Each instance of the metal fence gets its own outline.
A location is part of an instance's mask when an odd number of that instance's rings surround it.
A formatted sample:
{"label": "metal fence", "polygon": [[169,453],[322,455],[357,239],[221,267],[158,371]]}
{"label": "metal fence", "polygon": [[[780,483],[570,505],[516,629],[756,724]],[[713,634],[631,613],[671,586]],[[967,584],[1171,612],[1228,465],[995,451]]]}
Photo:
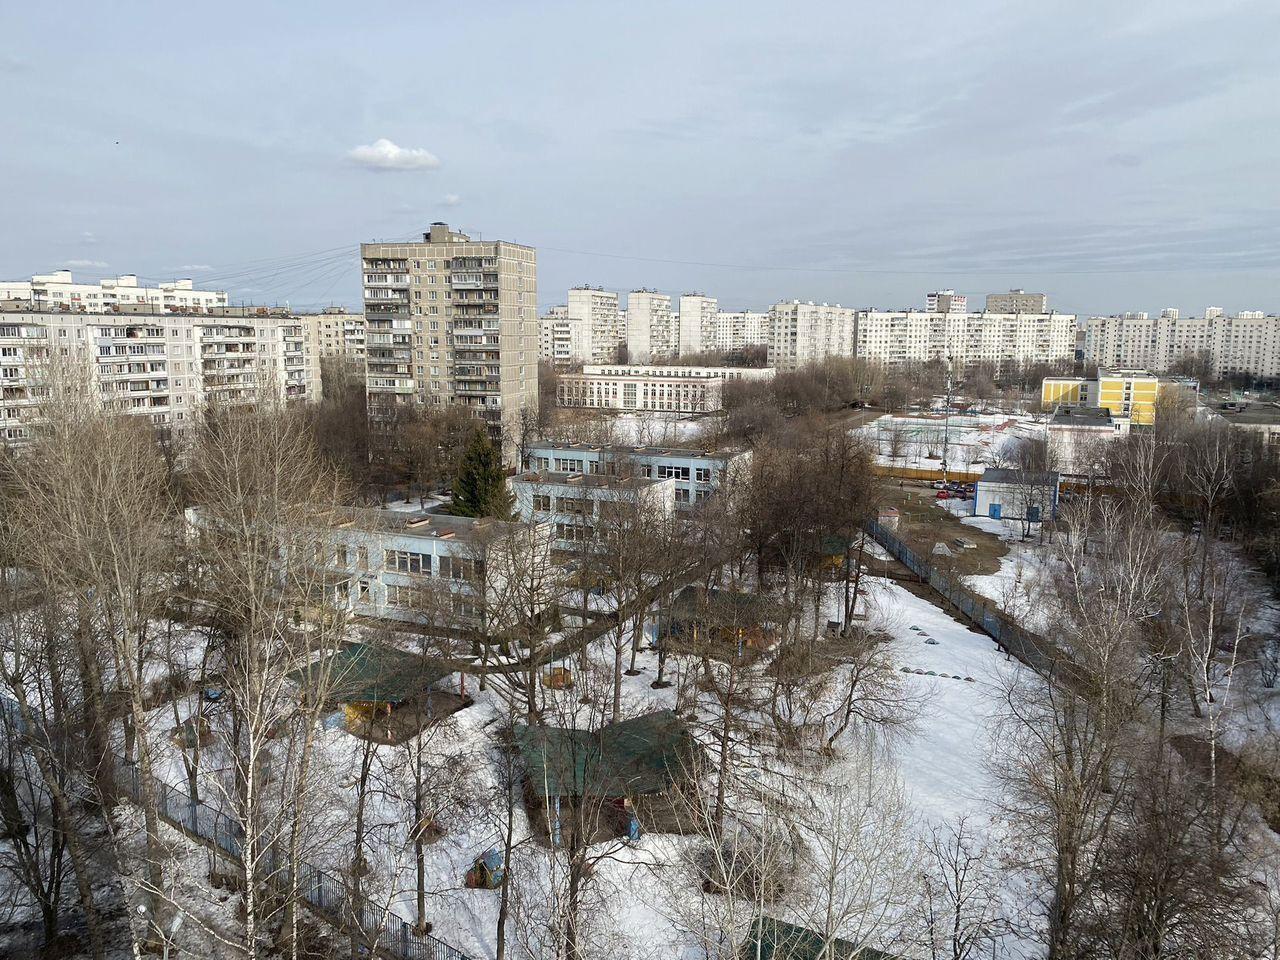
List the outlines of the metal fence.
{"label": "metal fence", "polygon": [[971,591],[957,580],[943,573],[927,562],[892,532],[877,521],[868,521],[866,530],[876,541],[922,580],[939,593],[967,619],[994,639],[1003,651],[1040,673],[1048,675],[1069,666],[1069,662],[1058,649],[1034,632],[1025,629],[985,598]]}
{"label": "metal fence", "polygon": [[[417,934],[409,922],[363,895],[356,896],[347,884],[337,876],[304,861],[299,864],[298,893],[305,902],[336,925],[357,933],[368,951],[380,951],[402,960],[472,960],[465,953],[429,934]],[[208,842],[237,861],[241,860],[243,849],[243,829],[234,818],[192,797],[180,789],[152,777],[145,783],[150,787],[160,818],[171,825]],[[118,793],[137,803],[142,802],[144,781],[136,764],[115,755],[115,783]],[[271,848],[262,851],[267,874],[278,891],[287,892],[293,889],[292,875],[286,866],[281,868]],[[0,707],[20,732],[23,728],[17,702],[0,694]]]}

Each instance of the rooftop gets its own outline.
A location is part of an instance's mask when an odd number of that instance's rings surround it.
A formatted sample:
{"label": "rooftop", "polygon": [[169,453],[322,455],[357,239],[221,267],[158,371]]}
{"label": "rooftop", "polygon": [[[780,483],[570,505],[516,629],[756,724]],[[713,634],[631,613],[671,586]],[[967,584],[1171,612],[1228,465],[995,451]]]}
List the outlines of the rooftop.
{"label": "rooftop", "polygon": [[1052,486],[1057,486],[1059,482],[1059,474],[1055,472],[1040,472],[1015,469],[987,468],[984,472],[979,482],[994,483],[1010,483]]}
{"label": "rooftop", "polygon": [[328,697],[333,701],[353,703],[402,703],[446,676],[449,672],[432,659],[390,647],[364,643],[350,643],[337,652],[291,672],[287,677],[298,686],[328,683]]}
{"label": "rooftop", "polygon": [[653,486],[667,482],[666,479],[650,478],[635,476],[620,477],[612,474],[588,474],[545,471],[528,471],[512,478],[512,483],[541,484],[600,489],[636,489]]}
{"label": "rooftop", "polygon": [[684,765],[697,749],[696,741],[673,711],[663,710],[608,725],[596,731],[539,726],[516,726],[514,739],[523,759],[531,789],[543,797],[623,797],[664,791],[685,774]]}
{"label": "rooftop", "polygon": [[1107,408],[1081,406],[1077,407],[1060,405],[1055,408],[1051,418],[1051,425],[1056,426],[1110,427],[1113,421],[1111,413]]}
{"label": "rooftop", "polygon": [[512,523],[490,518],[478,519],[428,511],[398,511],[364,507],[344,508],[335,524],[336,528],[361,530],[366,532],[393,533],[424,538],[472,540],[483,530],[500,531],[514,527]]}
{"label": "rooftop", "polygon": [[691,448],[644,446],[633,446],[609,444],[600,445],[577,441],[544,441],[531,444],[530,452],[542,450],[606,454],[621,457],[631,456],[640,457],[713,457],[727,460],[745,452],[737,449],[706,450]]}

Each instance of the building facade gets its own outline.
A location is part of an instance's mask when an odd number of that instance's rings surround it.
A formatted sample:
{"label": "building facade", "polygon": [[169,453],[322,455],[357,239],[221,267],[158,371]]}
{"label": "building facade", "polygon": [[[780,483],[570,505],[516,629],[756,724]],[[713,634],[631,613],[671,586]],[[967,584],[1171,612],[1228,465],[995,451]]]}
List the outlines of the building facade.
{"label": "building facade", "polygon": [[776,304],[770,309],[768,352],[768,365],[779,370],[791,370],[833,356],[851,357],[855,355],[857,327],[857,311],[851,308],[809,302],[791,301]]}
{"label": "building facade", "polygon": [[23,301],[39,312],[63,311],[89,313],[108,313],[127,308],[158,314],[173,312],[203,312],[228,305],[226,292],[197,290],[189,278],[151,286],[141,285],[136,275],[128,274],[89,283],[75,283],[70,270],[59,270],[49,274],[32,276],[29,280],[0,281],[0,301]]}
{"label": "building facade", "polygon": [[967,313],[967,295],[957,294],[953,289],[950,289],[928,293],[926,299],[926,312],[949,314],[955,313],[962,314]]}
{"label": "building facade", "polygon": [[1199,391],[1199,382],[1191,378],[1177,377],[1159,377],[1144,369],[1099,369],[1095,378],[1067,377],[1047,377],[1042,382],[1041,406],[1049,410],[1055,407],[1102,408],[1113,416],[1138,425],[1154,424],[1160,404],[1166,401],[1182,403]]}
{"label": "building facade", "polygon": [[1085,325],[1084,354],[1086,361],[1100,365],[1147,369],[1157,372],[1170,372],[1182,364],[1194,362],[1196,368],[1216,379],[1238,376],[1270,380],[1280,380],[1280,318],[1257,311],[1243,311],[1229,317],[1218,308],[1210,308],[1203,317],[1182,317],[1170,308],[1159,317],[1133,313],[1114,316],[1089,318]]}
{"label": "building facade", "polygon": [[716,318],[716,330],[715,349],[725,353],[729,353],[753,346],[767,346],[770,339],[770,316],[769,312],[753,311],[720,311]]}
{"label": "building facade", "polygon": [[1076,317],[1069,314],[1017,314],[863,311],[857,315],[856,356],[889,367],[936,361],[953,364],[958,370],[985,363],[1000,372],[1032,364],[1063,365],[1073,363],[1075,356]]}
{"label": "building facade", "polygon": [[520,474],[510,479],[517,514],[525,523],[550,524],[552,548],[563,551],[573,551],[603,540],[613,530],[627,526],[634,514],[671,515],[676,505],[676,481],[671,478],[648,478],[637,475],[586,474],[536,470]]}
{"label": "building facade", "polygon": [[1045,314],[1049,312],[1047,295],[1042,293],[1028,293],[1020,288],[1010,290],[1006,293],[988,294],[985,299],[985,312],[999,314],[1015,314],[1020,313]]}
{"label": "building facade", "polygon": [[1105,457],[1105,444],[1129,433],[1129,419],[1113,416],[1108,409],[1101,407],[1058,405],[1046,425],[1046,443],[1050,463],[1061,473],[1082,476],[1094,475],[1098,472]]}
{"label": "building facade", "polygon": [[718,301],[714,298],[698,292],[681,295],[679,302],[679,330],[678,335],[680,355],[692,355],[716,349],[718,317]]}
{"label": "building facade", "polygon": [[677,356],[679,351],[679,333],[678,320],[672,314],[671,296],[652,290],[641,289],[631,291],[627,297],[626,336],[629,363],[646,364],[671,359]]}
{"label": "building facade", "polygon": [[644,479],[674,480],[673,504],[681,508],[700,503],[712,496],[726,484],[742,477],[750,462],[750,452],[736,450],[702,451],[678,448],[642,447],[615,445],[598,446],[582,443],[552,441],[531,445],[524,468],[533,472],[551,472],[571,475],[636,476]]}
{"label": "building facade", "polygon": [[463,405],[487,423],[492,439],[503,442],[504,457],[512,459],[522,410],[536,411],[539,346],[536,251],[532,247],[503,241],[479,241],[436,222],[419,242],[363,243],[361,247],[367,332],[367,387],[372,418],[384,404]]}
{"label": "building facade", "polygon": [[214,314],[113,312],[93,315],[69,312],[0,311],[0,440],[17,446],[28,439],[42,400],[50,394],[50,378],[82,376],[107,408],[148,418],[162,435],[179,439],[189,435],[206,406],[248,404],[267,398],[310,401],[320,398],[318,367],[307,354],[300,318],[262,308],[215,308]]}
{"label": "building facade", "polygon": [[561,375],[557,383],[557,403],[565,407],[582,407],[623,411],[648,411],[693,414],[713,413],[723,409],[723,384],[731,380],[768,380],[775,375],[773,368],[699,367],[624,365],[586,365],[581,372]]}
{"label": "building facade", "polygon": [[325,566],[330,572],[332,596],[337,605],[358,616],[413,623],[476,624],[483,617],[485,630],[499,630],[508,625],[512,611],[508,595],[514,564],[531,565],[544,571],[538,581],[546,585],[545,596],[519,599],[544,607],[556,602],[555,578],[551,560],[551,528],[422,512],[409,513],[368,508],[350,508],[334,528],[321,532]]}

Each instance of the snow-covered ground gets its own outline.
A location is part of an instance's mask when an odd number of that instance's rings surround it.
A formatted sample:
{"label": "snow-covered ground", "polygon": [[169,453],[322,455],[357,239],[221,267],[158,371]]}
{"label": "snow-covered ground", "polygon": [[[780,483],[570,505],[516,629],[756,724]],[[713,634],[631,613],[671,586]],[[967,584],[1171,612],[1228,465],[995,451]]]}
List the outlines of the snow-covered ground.
{"label": "snow-covered ground", "polygon": [[[970,630],[936,606],[886,579],[866,578],[865,614],[892,637],[892,656],[906,697],[917,705],[917,717],[905,728],[882,736],[864,727],[842,735],[830,772],[837,776],[843,764],[856,768],[856,754],[867,737],[881,738],[900,776],[919,830],[967,816],[972,827],[989,828],[998,787],[991,775],[990,722],[996,713],[1000,687],[1019,666],[1006,660],[988,637]],[[478,958],[492,956],[498,897],[494,891],[464,889],[463,876],[475,857],[499,843],[502,815],[501,760],[492,735],[508,710],[491,685],[483,692],[472,677],[467,688],[477,701],[425,734],[434,761],[456,771],[438,821],[445,833],[427,848],[428,915],[439,937]],[[597,888],[611,892],[607,915],[618,939],[617,956],[679,956],[688,946],[673,922],[664,880],[684,840],[666,835],[648,835],[621,847],[598,866]],[[374,747],[374,775],[379,783],[367,811],[376,866],[367,883],[386,895],[393,910],[406,920],[415,918],[415,873],[408,833],[411,823],[409,746]],[[336,871],[349,861],[350,832],[355,802],[354,770],[358,770],[364,743],[339,727],[328,725],[317,733],[317,771],[332,771],[315,790],[314,858]],[[676,687],[654,690],[650,685],[657,672],[657,655],[646,648],[638,657],[639,675],[624,678],[623,695],[628,715],[676,706]],[[577,704],[577,694],[605,687],[612,641],[608,634],[592,647],[594,682],[580,672],[579,691],[562,705],[586,722],[602,713],[599,703]],[[156,712],[157,774],[176,787],[185,783],[181,752],[166,737],[173,722],[171,705]],[[206,796],[217,806],[213,784],[225,763],[216,747],[206,752]],[[527,843],[516,861],[519,870],[546,871],[548,859]],[[533,834],[522,804],[515,811],[517,837]],[[195,694],[178,702],[178,716],[187,716],[196,706]],[[681,669],[674,655],[667,663],[668,674]],[[829,602],[832,615],[839,602],[834,590]]]}
{"label": "snow-covered ground", "polygon": [[960,470],[979,470],[1002,456],[1006,456],[1019,440],[1043,436],[1043,419],[1025,415],[997,414],[953,414],[949,418],[940,413],[912,415],[884,415],[859,428],[859,432],[876,444],[879,463],[925,469],[939,469],[945,445],[949,468]]}

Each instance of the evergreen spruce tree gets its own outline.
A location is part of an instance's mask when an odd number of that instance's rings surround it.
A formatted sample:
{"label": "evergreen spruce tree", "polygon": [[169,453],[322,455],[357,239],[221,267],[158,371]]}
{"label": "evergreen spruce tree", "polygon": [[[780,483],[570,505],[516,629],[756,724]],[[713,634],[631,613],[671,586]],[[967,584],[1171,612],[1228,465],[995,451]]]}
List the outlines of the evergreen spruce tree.
{"label": "evergreen spruce tree", "polygon": [[500,453],[488,436],[483,426],[477,425],[463,454],[454,488],[453,512],[459,516],[511,518],[512,503],[501,461]]}

